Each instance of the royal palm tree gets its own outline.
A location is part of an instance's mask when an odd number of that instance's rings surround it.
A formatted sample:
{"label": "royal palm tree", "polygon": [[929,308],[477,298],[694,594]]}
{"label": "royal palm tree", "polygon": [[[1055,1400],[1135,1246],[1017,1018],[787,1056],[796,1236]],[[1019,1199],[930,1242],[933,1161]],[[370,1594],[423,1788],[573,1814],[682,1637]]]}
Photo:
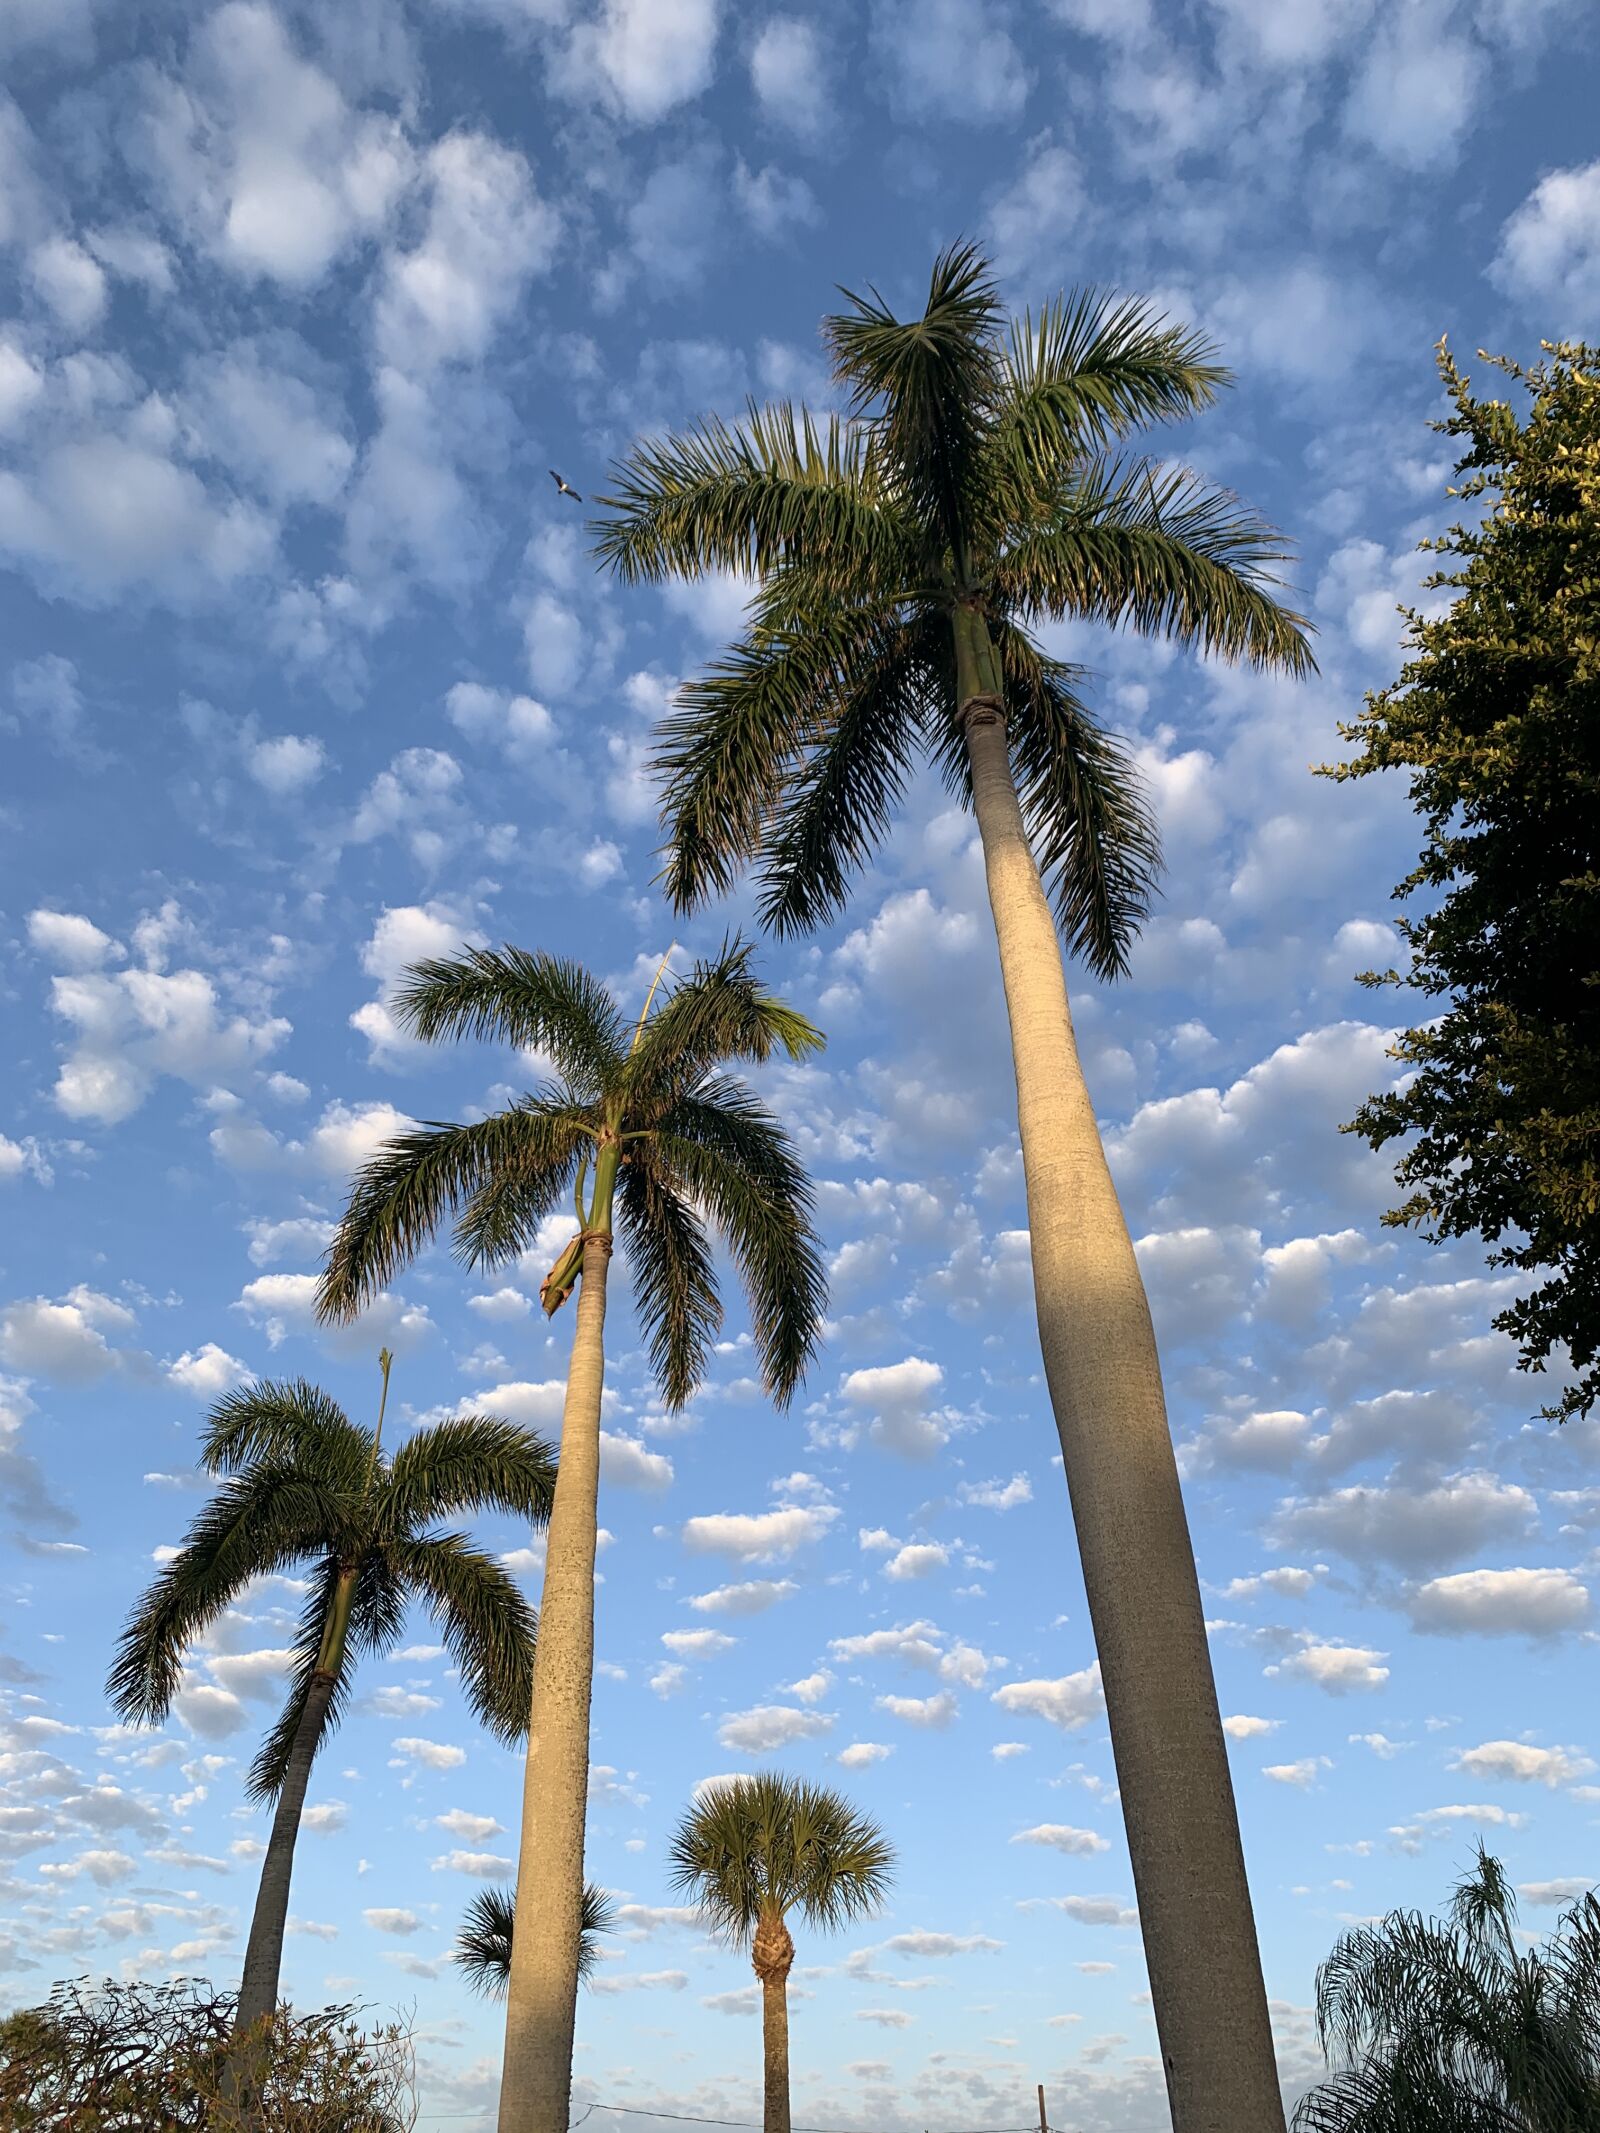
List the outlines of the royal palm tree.
{"label": "royal palm tree", "polygon": [[222,1481],[129,1618],[108,1683],[109,1701],[128,1721],[160,1723],[183,1685],[189,1649],[256,1579],[301,1568],[311,1579],[296,1633],[289,1694],[248,1775],[249,1797],[276,1803],[244,1961],[234,2034],[242,2040],[275,2011],[295,1849],[313,1761],[348,1703],[356,1660],[392,1651],[415,1601],[435,1618],[475,1714],[508,1745],[526,1731],[534,1661],[536,1617],[502,1564],[445,1522],[468,1512],[495,1511],[541,1524],[550,1516],[556,1467],[549,1445],[525,1429],[487,1415],[453,1419],[418,1431],[391,1456],[381,1443],[391,1358],[382,1352],[383,1398],[373,1429],[354,1423],[326,1392],[302,1379],[253,1382],[223,1397],[209,1413],[199,1463]]}
{"label": "royal palm tree", "polygon": [[1318,2039],[1330,2061],[1343,2060],[1343,2071],[1302,2098],[1294,2115],[1295,2133],[1600,2133],[1600,1900],[1590,1891],[1566,1913],[1544,1947],[1518,1946],[1515,1897],[1498,1862],[1479,1843],[1474,1867],[1457,1883],[1447,1922],[1403,1911],[1344,1934],[1316,1977]]}
{"label": "royal palm tree", "polygon": [[1077,617],[1177,639],[1215,656],[1303,673],[1310,664],[1302,623],[1272,593],[1284,546],[1262,521],[1185,468],[1116,452],[1128,432],[1205,408],[1227,376],[1199,334],[1165,323],[1141,304],[1072,296],[1006,327],[986,263],[969,246],[939,258],[923,315],[901,322],[877,296],[854,298],[824,329],[851,413],[822,421],[784,404],[632,448],[596,523],[600,558],[627,582],[743,572],[753,590],[747,633],[679,694],[662,730],[667,887],[678,910],[694,910],[756,864],[764,924],[781,935],[814,928],[843,907],[854,875],[884,836],[919,754],[929,756],[978,825],[1012,1038],[1038,1322],[1099,1657],[1170,2101],[1178,2133],[1280,2128],[1282,2111],[1232,1790],[1148,1304],[1078,1058],[1063,969],[1062,940],[1102,979],[1122,973],[1159,869],[1159,842],[1124,744],[1098,724],[1078,694],[1079,674],[1041,649],[1035,626]]}
{"label": "royal palm tree", "polygon": [[[473,1990],[491,1998],[503,1998],[509,1983],[516,1900],[516,1889],[499,1886],[482,1889],[472,1900],[464,1916],[452,1956]],[[610,1893],[591,1881],[583,1888],[577,1968],[581,1982],[591,1977],[600,1959],[600,1938],[615,1929],[616,1905]]]}
{"label": "royal palm tree", "polygon": [[319,1306],[327,1317],[347,1317],[452,1216],[457,1251],[471,1266],[496,1266],[532,1247],[541,1222],[573,1198],[578,1230],[540,1290],[548,1314],[578,1287],[555,1496],[549,1530],[525,1782],[499,2121],[503,2133],[567,2133],[581,1929],[605,1318],[614,1216],[628,1250],[635,1303],[662,1400],[678,1408],[700,1383],[722,1317],[708,1231],[721,1233],[743,1278],[757,1360],[769,1396],[784,1406],[800,1383],[816,1337],[826,1292],[809,1185],[784,1130],[725,1064],[805,1057],[823,1042],[806,1018],[763,992],[751,974],[749,948],[737,941],[664,988],[662,967],[632,1034],[610,992],[578,963],[506,947],[417,964],[398,989],[393,1012],[419,1038],[490,1037],[548,1056],[557,1075],[504,1111],[469,1125],[427,1124],[390,1142],[359,1175],[329,1255]]}
{"label": "royal palm tree", "polygon": [[787,1981],[796,1953],[787,1921],[792,1912],[820,1931],[835,1931],[879,1908],[890,1887],[895,1863],[894,1849],[878,1828],[835,1791],[771,1772],[712,1785],[696,1800],[671,1840],[669,1856],[673,1886],[695,1900],[714,1935],[749,1953],[762,1993],[764,2082],[763,2133],[790,2133]]}

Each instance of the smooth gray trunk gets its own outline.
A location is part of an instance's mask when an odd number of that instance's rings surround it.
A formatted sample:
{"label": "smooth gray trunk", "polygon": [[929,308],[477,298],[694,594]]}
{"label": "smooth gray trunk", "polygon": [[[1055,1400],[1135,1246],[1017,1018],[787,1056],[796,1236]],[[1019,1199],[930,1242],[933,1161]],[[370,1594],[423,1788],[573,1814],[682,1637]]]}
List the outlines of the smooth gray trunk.
{"label": "smooth gray trunk", "polygon": [[1283,2109],[1231,1779],[1148,1302],[1078,1058],[1057,932],[1016,798],[995,665],[981,618],[957,617],[957,650],[964,718],[974,797],[1011,1029],[1039,1332],[1047,1381],[1059,1435],[1102,1679],[1174,2133],[1282,2133]]}
{"label": "smooth gray trunk", "polygon": [[498,2127],[500,2133],[567,2133],[582,1920],[590,1710],[594,1647],[594,1583],[604,1332],[610,1237],[590,1232],[586,1239],[564,1409],[557,1479],[548,1531],[527,1752]]}

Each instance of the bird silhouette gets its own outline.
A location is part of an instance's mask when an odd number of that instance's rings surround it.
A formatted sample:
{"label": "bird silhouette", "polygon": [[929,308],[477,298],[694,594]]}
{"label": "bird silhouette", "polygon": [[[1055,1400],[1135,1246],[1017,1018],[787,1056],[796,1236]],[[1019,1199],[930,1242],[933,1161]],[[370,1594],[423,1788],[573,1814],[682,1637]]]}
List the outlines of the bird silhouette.
{"label": "bird silhouette", "polygon": [[550,469],[551,477],[556,484],[560,494],[581,503],[583,499],[581,495],[567,483],[565,479],[554,469]]}

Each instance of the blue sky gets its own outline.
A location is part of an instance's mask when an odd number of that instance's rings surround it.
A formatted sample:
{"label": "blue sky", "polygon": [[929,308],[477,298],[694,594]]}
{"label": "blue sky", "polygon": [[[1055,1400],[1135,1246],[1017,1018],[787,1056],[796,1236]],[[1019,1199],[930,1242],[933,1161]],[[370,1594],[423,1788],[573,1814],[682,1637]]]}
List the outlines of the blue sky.
{"label": "blue sky", "polygon": [[[588,494],[636,431],[772,392],[828,400],[816,326],[841,281],[917,306],[936,249],[978,235],[1018,305],[1083,281],[1141,292],[1216,335],[1239,385],[1170,447],[1271,514],[1295,540],[1322,673],[1304,686],[1239,675],[1098,631],[1057,633],[1139,755],[1162,816],[1170,873],[1127,984],[1075,983],[1088,1068],[1161,1332],[1286,2077],[1309,2076],[1312,1970],[1344,1922],[1440,1897],[1478,1832],[1507,1859],[1535,1930],[1600,1866],[1589,1695],[1600,1461],[1594,1429],[1552,1430],[1488,1320],[1507,1292],[1470,1245],[1440,1252],[1381,1229],[1385,1166],[1335,1129],[1385,1076],[1385,999],[1352,977],[1395,956],[1389,890],[1416,848],[1403,790],[1312,779],[1366,690],[1392,674],[1420,536],[1448,516],[1431,343],[1512,350],[1600,327],[1600,174],[1581,0],[1192,0],[931,0],[730,10],[713,0],[352,0],[339,9],[6,0],[0,129],[1,968],[8,1062],[0,1108],[4,1999],[78,1971],[234,1973],[262,1829],[240,1779],[278,1691],[293,1590],[261,1590],[197,1654],[174,1720],[152,1739],[112,1727],[100,1687],[119,1618],[196,1506],[191,1458],[205,1404],[246,1373],[310,1373],[367,1415],[387,1339],[404,1423],[477,1404],[551,1426],[571,1327],[530,1309],[542,1262],[480,1284],[430,1255],[349,1335],[312,1332],[308,1292],[350,1166],[404,1118],[464,1116],[519,1087],[525,1063],[485,1048],[424,1055],[394,1028],[386,989],[413,955],[500,938],[585,957],[635,1003],[675,932],[653,892],[649,722],[740,613],[737,586],[624,593],[596,578],[550,465]],[[590,1867],[627,1905],[579,2030],[581,2096],[736,2119],[760,2114],[748,1975],[672,1909],[663,1843],[697,1780],[771,1758],[846,1786],[901,1848],[893,1913],[860,1935],[801,1946],[794,2020],[797,2116],[851,2127],[1022,2125],[1042,2079],[1070,2124],[1148,2133],[1164,2115],[1093,1651],[1036,1356],[1002,1011],[970,827],[925,780],[841,925],[764,963],[832,1038],[821,1065],[764,1078],[815,1169],[835,1286],[829,1342],[793,1416],[763,1408],[734,1306],[712,1384],[681,1423],[654,1406],[626,1308],[613,1318]],[[443,1960],[464,1902],[510,1853],[518,1763],[476,1732],[422,1619],[321,1760],[297,1877],[288,1988],[416,2007],[428,2127],[488,2123],[498,2030]],[[715,942],[738,905],[676,930],[686,952]],[[486,1529],[533,1581],[526,1535]]]}

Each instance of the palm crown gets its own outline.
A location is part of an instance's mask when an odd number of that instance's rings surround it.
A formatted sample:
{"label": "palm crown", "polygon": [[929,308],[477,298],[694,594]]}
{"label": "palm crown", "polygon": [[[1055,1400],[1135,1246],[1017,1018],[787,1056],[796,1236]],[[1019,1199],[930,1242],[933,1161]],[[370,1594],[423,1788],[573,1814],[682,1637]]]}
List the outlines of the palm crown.
{"label": "palm crown", "polygon": [[541,1221],[574,1198],[579,1234],[545,1287],[547,1309],[559,1303],[577,1278],[582,1234],[598,1219],[613,1178],[637,1307],[665,1399],[680,1405],[700,1381],[722,1316],[707,1232],[708,1222],[725,1237],[748,1294],[754,1340],[768,1392],[782,1404],[793,1395],[811,1353],[824,1301],[824,1270],[811,1222],[812,1192],[784,1130],[744,1085],[720,1070],[729,1060],[799,1059],[822,1045],[806,1018],[761,991],[749,970],[749,947],[735,941],[649,1002],[632,1035],[611,994],[577,962],[508,948],[418,964],[398,996],[396,1014],[418,1036],[489,1035],[548,1056],[556,1075],[502,1113],[465,1125],[429,1123],[390,1142],[359,1176],[327,1264],[319,1305],[326,1316],[347,1317],[451,1215],[458,1254],[471,1266],[500,1264],[532,1246]]}
{"label": "palm crown", "polygon": [[692,909],[759,858],[763,922],[780,933],[813,927],[843,905],[851,878],[883,834],[919,751],[930,754],[955,792],[971,801],[951,625],[963,608],[986,620],[993,654],[985,685],[1002,703],[1022,810],[1065,937],[1104,976],[1121,971],[1159,870],[1159,842],[1124,745],[1099,725],[1076,693],[1081,675],[1037,644],[1034,626],[1077,616],[1172,636],[1217,655],[1301,671],[1311,665],[1301,619],[1272,597],[1285,546],[1265,523],[1189,470],[1115,449],[1130,431],[1204,409],[1228,377],[1199,333],[1166,323],[1141,303],[1074,295],[1006,327],[986,262],[968,245],[939,258],[922,318],[900,322],[874,293],[825,323],[836,376],[851,396],[849,414],[819,420],[784,403],[632,448],[597,522],[599,555],[626,580],[660,580],[724,568],[757,580],[747,634],[679,695],[663,729],[668,889],[679,909]]}
{"label": "palm crown", "polygon": [[[501,1562],[440,1521],[486,1509],[541,1523],[548,1517],[555,1477],[553,1454],[540,1438],[503,1420],[480,1416],[451,1420],[417,1432],[391,1457],[381,1450],[377,1432],[354,1424],[328,1394],[303,1380],[254,1382],[225,1397],[211,1412],[202,1446],[202,1466],[222,1483],[193,1521],[183,1546],[153,1582],[123,1632],[108,1684],[111,1705],[126,1719],[158,1724],[181,1686],[187,1651],[255,1579],[310,1564],[313,1572],[296,1633],[290,1695],[250,1772],[249,1793],[259,1800],[276,1796],[342,1587],[350,1597],[340,1637],[352,1655],[384,1655],[399,1642],[409,1604],[418,1600],[434,1615],[477,1717],[507,1744],[526,1732],[536,1618]],[[350,1668],[338,1665],[325,1736],[348,1699]]]}
{"label": "palm crown", "polygon": [[[515,1888],[501,1886],[482,1889],[468,1904],[452,1955],[472,1989],[490,1998],[504,1997],[509,1980],[516,1900]],[[617,1905],[609,1892],[591,1881],[583,1887],[577,1962],[578,1978],[589,1979],[600,1959],[599,1937],[616,1930]]]}
{"label": "palm crown", "polygon": [[1600,1903],[1592,1892],[1567,1913],[1558,1932],[1540,1949],[1519,1946],[1515,1899],[1501,1865],[1479,1845],[1474,1868],[1458,1883],[1447,1923],[1401,1912],[1346,1934],[1317,1974],[1317,2028],[1325,2050],[1347,2062],[1343,2071],[1304,2097],[1295,2112],[1296,2133],[1390,2133],[1403,2126],[1424,2133],[1589,2133],[1600,2124]]}
{"label": "palm crown", "polygon": [[751,1944],[764,1921],[795,1910],[817,1927],[831,1931],[878,1908],[888,1891],[894,1866],[893,1848],[875,1825],[837,1792],[772,1772],[715,1785],[697,1801],[670,1842],[669,1861],[673,1886],[696,1899],[712,1931],[737,1945]]}

